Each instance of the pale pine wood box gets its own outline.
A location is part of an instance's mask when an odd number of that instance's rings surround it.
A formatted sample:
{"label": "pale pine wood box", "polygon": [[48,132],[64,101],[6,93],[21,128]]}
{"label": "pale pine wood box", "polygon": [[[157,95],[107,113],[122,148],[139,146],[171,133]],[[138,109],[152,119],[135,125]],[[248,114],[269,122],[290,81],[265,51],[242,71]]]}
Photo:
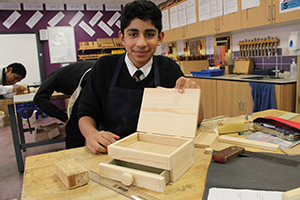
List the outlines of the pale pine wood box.
{"label": "pale pine wood box", "polygon": [[[107,164],[99,163],[100,174],[122,182],[122,174],[119,169],[125,173],[132,172],[133,176],[132,184],[161,192],[165,191],[165,186],[169,181],[174,182],[188,170],[194,163],[194,138],[196,133],[200,100],[200,89],[185,89],[185,93],[179,93],[177,89],[155,88],[145,88],[138,124],[137,132],[130,135],[108,146],[108,155],[113,159],[139,165],[143,168],[146,166],[167,171],[161,173],[169,177],[163,177],[163,181],[158,183],[163,186],[156,189],[146,184],[146,179],[141,178],[142,176],[137,177],[133,174],[136,172],[139,176],[142,172],[137,172],[139,170],[136,166],[133,172],[129,167],[124,165],[119,167],[115,165],[110,168],[111,164]],[[146,170],[146,175],[150,172]],[[157,177],[156,173],[153,177]],[[120,177],[116,176],[118,173]]]}

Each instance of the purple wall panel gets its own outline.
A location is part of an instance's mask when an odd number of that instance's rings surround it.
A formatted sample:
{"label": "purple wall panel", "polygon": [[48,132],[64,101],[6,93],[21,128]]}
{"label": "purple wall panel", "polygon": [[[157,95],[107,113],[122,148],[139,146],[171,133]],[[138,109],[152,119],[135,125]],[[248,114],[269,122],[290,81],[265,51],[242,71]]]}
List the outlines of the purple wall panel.
{"label": "purple wall panel", "polygon": [[[36,11],[26,11],[22,10],[16,11],[22,15],[8,30],[2,23],[15,11],[0,10],[0,31],[2,32],[11,31],[15,32],[34,31],[38,31],[41,29],[46,29],[49,27],[48,23],[59,11],[45,11],[47,10],[39,11],[44,15],[41,19],[32,29],[27,26],[26,23]],[[95,41],[99,38],[110,38],[98,25],[101,20],[106,23],[114,14],[117,11],[100,11],[103,15],[101,19],[94,25],[93,29],[96,33],[92,37],[85,32],[80,26],[79,28],[79,23],[82,21],[86,22],[87,24],[98,11],[81,11],[84,15],[80,21],[76,24],[74,28],[76,49],[79,49],[79,41]],[[42,43],[44,56],[45,76],[47,77],[51,72],[60,67],[60,64],[51,64],[50,62],[48,41],[43,41]],[[65,16],[56,26],[70,26],[69,21],[75,16],[78,11],[70,11],[64,10],[63,12]],[[119,29],[115,24],[111,28],[114,32],[112,38],[118,37],[118,33]]]}
{"label": "purple wall panel", "polygon": [[[49,27],[48,23],[59,11],[45,11],[47,10],[39,11],[44,15],[40,20],[32,29],[26,25],[26,22],[34,15],[36,11],[26,11],[22,10],[16,11],[22,15],[8,30],[2,23],[15,11],[7,10],[0,10],[0,32],[24,32],[33,31],[35,32],[41,29],[46,29]],[[80,48],[79,47],[79,42],[84,41],[95,41],[99,38],[110,38],[98,25],[101,20],[106,23],[115,13],[117,11],[100,11],[103,15],[99,21],[91,28],[96,32],[92,37],[83,30],[78,24],[82,21],[86,22],[90,27],[89,22],[98,11],[87,11],[83,10],[85,11],[81,11],[84,15],[80,21],[74,26],[75,39],[76,49]],[[45,77],[49,77],[47,76],[56,69],[60,67],[60,64],[51,64],[50,61],[49,48],[48,41],[42,41],[43,52],[45,72]],[[69,21],[75,16],[78,11],[70,11],[64,10],[63,12],[65,16],[56,26],[70,26]],[[111,38],[117,38],[119,29],[115,24],[111,28],[114,32]],[[63,101],[56,101],[55,103],[58,107],[62,108],[65,106]]]}

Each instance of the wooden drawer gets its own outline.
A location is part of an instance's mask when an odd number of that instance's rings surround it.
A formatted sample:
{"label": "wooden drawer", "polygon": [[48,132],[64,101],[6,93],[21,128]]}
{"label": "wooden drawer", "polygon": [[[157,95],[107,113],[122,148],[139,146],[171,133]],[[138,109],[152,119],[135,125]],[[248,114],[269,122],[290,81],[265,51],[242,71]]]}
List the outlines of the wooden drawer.
{"label": "wooden drawer", "polygon": [[99,169],[100,175],[105,177],[119,181],[128,186],[133,185],[145,188],[159,192],[164,192],[166,188],[166,184],[170,181],[170,172],[166,170],[141,165],[118,160],[113,160],[108,163],[99,163]]}

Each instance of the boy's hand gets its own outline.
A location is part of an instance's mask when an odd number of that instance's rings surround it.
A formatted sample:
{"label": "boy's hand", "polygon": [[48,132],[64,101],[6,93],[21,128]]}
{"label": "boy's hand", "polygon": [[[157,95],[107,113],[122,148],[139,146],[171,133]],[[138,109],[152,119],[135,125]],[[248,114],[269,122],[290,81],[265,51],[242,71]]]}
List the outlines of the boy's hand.
{"label": "boy's hand", "polygon": [[184,77],[181,77],[177,79],[175,88],[178,89],[179,92],[182,93],[184,92],[184,88],[200,88],[200,86],[193,81]]}
{"label": "boy's hand", "polygon": [[16,92],[18,94],[24,94],[24,91],[28,89],[27,88],[23,86],[19,85],[20,86],[13,86],[13,92]]}
{"label": "boy's hand", "polygon": [[113,143],[120,138],[120,137],[110,132],[104,131],[98,131],[100,132],[90,133],[86,139],[86,146],[94,153],[107,153],[107,146]]}

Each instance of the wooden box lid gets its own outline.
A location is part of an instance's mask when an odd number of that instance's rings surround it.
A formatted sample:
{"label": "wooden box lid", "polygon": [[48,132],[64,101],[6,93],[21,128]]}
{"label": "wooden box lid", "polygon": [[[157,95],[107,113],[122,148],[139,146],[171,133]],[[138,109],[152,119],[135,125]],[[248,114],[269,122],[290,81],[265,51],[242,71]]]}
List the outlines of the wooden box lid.
{"label": "wooden box lid", "polygon": [[200,89],[185,89],[184,93],[179,93],[177,89],[157,88],[145,88],[140,112],[137,130],[141,132],[160,134],[171,136],[189,138],[194,139],[196,132],[197,127],[198,115],[200,103]]}

